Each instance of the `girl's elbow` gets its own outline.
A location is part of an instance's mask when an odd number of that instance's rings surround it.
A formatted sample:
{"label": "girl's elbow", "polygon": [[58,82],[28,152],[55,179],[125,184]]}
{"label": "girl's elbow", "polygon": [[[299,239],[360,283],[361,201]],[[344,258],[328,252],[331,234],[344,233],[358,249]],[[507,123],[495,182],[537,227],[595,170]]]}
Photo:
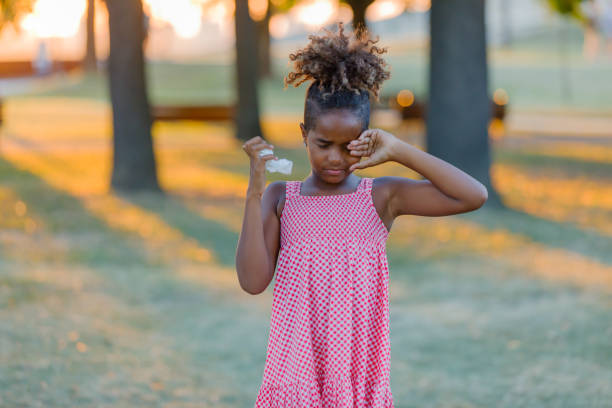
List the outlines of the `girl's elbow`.
{"label": "girl's elbow", "polygon": [[262,291],[255,290],[241,283],[240,285],[242,290],[247,293],[251,295],[257,295],[261,293]]}
{"label": "girl's elbow", "polygon": [[482,207],[486,202],[488,198],[488,193],[484,185],[480,192],[474,194],[462,201],[461,202],[461,208],[460,212],[469,212],[474,211]]}
{"label": "girl's elbow", "polygon": [[488,191],[484,185],[483,185],[480,193],[476,201],[477,205],[477,208],[479,208],[483,206],[486,202],[488,199]]}
{"label": "girl's elbow", "polygon": [[[239,277],[238,279],[240,287],[243,291],[249,294],[254,295],[261,293],[261,291],[259,291],[251,285],[245,282]],[[240,273],[238,271],[238,273],[240,277]]]}
{"label": "girl's elbow", "polygon": [[[236,267],[239,284],[242,290],[251,295],[256,295],[260,294],[265,291],[269,284],[271,280],[266,275],[262,273],[255,273],[253,270],[253,266],[247,266],[249,265],[243,267],[236,263]],[[259,279],[263,276],[266,276],[264,279]],[[246,271],[248,267],[249,271]]]}

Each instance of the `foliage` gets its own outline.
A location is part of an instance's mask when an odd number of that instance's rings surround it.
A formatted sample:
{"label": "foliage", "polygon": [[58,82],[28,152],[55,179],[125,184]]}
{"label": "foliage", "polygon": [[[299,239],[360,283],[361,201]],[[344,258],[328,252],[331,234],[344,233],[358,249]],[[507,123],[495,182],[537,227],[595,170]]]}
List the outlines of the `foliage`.
{"label": "foliage", "polygon": [[585,0],[547,0],[550,7],[555,11],[559,13],[563,16],[568,17],[575,18],[581,21],[585,19],[581,9],[581,3]]}
{"label": "foliage", "polygon": [[278,13],[284,13],[288,11],[297,4],[297,0],[270,0],[270,5],[272,8],[273,12]]}
{"label": "foliage", "polygon": [[0,0],[0,30],[11,24],[15,27],[18,28],[17,24],[20,20],[22,16],[32,11],[33,0]]}

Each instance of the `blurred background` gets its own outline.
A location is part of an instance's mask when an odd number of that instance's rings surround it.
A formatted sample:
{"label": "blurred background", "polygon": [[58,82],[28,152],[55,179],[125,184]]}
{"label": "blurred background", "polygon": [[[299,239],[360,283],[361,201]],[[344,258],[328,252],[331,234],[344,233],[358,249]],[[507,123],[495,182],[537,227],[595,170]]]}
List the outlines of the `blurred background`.
{"label": "blurred background", "polygon": [[[379,101],[372,100],[372,127],[378,127],[466,171],[487,186],[490,200],[476,212],[447,217],[402,216],[395,221],[387,246],[390,267],[391,379],[395,407],[612,407],[612,5],[611,0],[351,0],[0,0],[0,406],[13,407],[246,407],[253,406],[263,375],[274,282],[258,297],[241,291],[233,266],[249,173],[249,161],[240,147],[244,140],[259,134],[275,144],[277,156],[294,161],[292,176],[269,174],[269,180],[303,180],[311,171],[299,132],[306,87],[283,89],[290,53],[307,44],[309,35],[342,21],[350,28],[364,23],[373,37],[379,36],[393,77],[383,84]],[[359,171],[359,176],[422,176],[394,162]]]}

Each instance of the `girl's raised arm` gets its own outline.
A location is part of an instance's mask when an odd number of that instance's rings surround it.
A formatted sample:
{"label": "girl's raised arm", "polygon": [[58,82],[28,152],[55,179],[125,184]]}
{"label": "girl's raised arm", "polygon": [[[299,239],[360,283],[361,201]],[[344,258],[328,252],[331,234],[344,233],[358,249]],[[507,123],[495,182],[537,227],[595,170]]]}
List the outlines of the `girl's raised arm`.
{"label": "girl's raised arm", "polygon": [[380,129],[368,129],[362,133],[358,139],[352,141],[348,146],[352,155],[368,157],[367,159],[353,165],[351,170],[368,167],[387,161],[394,161],[404,165],[424,176],[426,180],[416,180],[400,177],[382,177],[381,184],[386,191],[387,207],[392,217],[409,214],[427,216],[442,216],[468,212],[478,209],[486,202],[488,195],[486,187],[476,179],[449,163],[417,148]]}
{"label": "girl's raised arm", "polygon": [[258,136],[246,142],[243,147],[251,159],[251,167],[249,183],[247,191],[242,228],[237,247],[236,258],[236,268],[240,285],[242,289],[251,294],[259,294],[265,290],[273,278],[279,246],[280,223],[276,212],[276,208],[284,183],[280,182],[271,183],[265,190],[265,162],[276,157],[271,154],[260,157],[259,152],[263,149],[272,149],[273,147]]}

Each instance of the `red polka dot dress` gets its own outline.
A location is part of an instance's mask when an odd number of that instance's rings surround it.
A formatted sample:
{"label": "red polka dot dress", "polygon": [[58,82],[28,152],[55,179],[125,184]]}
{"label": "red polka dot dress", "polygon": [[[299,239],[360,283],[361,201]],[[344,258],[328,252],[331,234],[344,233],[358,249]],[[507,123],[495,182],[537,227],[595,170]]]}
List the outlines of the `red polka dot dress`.
{"label": "red polka dot dress", "polygon": [[300,195],[301,181],[286,182],[286,201],[281,217],[280,244],[273,294],[271,321],[263,379],[255,404],[255,408],[319,408],[384,408],[393,407],[390,379],[390,339],[389,335],[388,268],[385,244],[389,233],[374,208],[371,192],[373,179],[363,177],[356,191],[348,194],[325,196],[304,196]]}

